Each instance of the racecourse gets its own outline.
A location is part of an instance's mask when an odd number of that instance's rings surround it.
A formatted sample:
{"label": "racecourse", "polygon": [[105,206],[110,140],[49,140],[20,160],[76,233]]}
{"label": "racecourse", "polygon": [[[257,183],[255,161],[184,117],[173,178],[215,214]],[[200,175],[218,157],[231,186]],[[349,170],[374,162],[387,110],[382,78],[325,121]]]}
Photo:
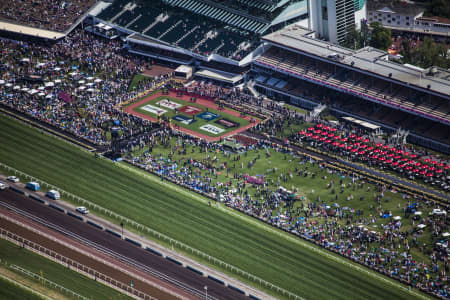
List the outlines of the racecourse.
{"label": "racecourse", "polygon": [[289,238],[285,238],[275,230],[263,230],[258,222],[249,222],[243,217],[225,213],[221,210],[209,207],[189,194],[179,192],[155,181],[151,181],[124,168],[119,168],[109,161],[94,158],[94,155],[2,116],[0,120],[0,139],[7,142],[0,143],[0,161],[17,169],[39,178],[156,230],[268,281],[307,299],[346,299],[350,298],[375,299],[385,298],[392,299],[411,299],[420,295],[416,293],[411,293],[405,288],[400,288],[379,276],[368,275],[365,269],[350,267],[340,259],[333,259],[317,253],[316,247],[305,247]]}

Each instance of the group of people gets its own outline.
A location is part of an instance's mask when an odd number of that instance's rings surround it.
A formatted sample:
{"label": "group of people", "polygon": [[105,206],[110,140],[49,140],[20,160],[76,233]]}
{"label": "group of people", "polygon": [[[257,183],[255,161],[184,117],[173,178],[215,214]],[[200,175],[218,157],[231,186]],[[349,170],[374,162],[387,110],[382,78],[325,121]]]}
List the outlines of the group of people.
{"label": "group of people", "polygon": [[[301,164],[290,172],[279,176],[277,180],[266,178],[263,184],[252,184],[244,174],[240,160],[253,150],[285,151],[281,146],[259,140],[251,146],[245,147],[241,153],[232,153],[221,144],[212,143],[167,129],[156,131],[150,139],[137,141],[122,150],[133,164],[157,174],[163,180],[169,180],[208,196],[229,206],[260,218],[268,223],[312,241],[337,253],[411,285],[445,297],[449,297],[449,290],[446,279],[449,266],[444,234],[447,232],[446,215],[440,214],[423,215],[415,212],[427,211],[440,206],[417,195],[402,194],[404,202],[400,208],[404,213],[400,219],[382,206],[390,201],[387,191],[394,191],[393,187],[378,183],[349,172],[332,168],[316,161],[307,155],[299,156],[293,153],[286,153],[286,159],[298,158]],[[360,201],[371,201],[370,210],[363,210],[348,206],[333,204],[319,197],[308,200],[300,193],[294,198],[290,196],[295,192],[276,187],[289,183],[290,178],[295,176],[321,178],[324,189],[335,188],[342,191],[369,190],[373,193],[373,199],[360,199]],[[426,241],[422,238],[424,230],[418,230],[416,225],[431,231],[432,241]],[[380,217],[386,219],[386,223],[375,231],[371,229]],[[343,178],[351,178],[351,182],[335,182],[329,178],[334,175]],[[153,147],[163,147],[171,151],[166,156],[154,151]],[[425,263],[414,255],[417,251],[430,258],[430,263]],[[194,151],[204,153],[205,159],[199,160],[192,159]],[[320,171],[315,173],[310,166],[319,165]],[[220,174],[227,174],[226,180],[217,180]],[[262,155],[255,158],[267,161],[271,159]],[[131,155],[137,150],[141,150],[138,156]],[[344,203],[353,198],[353,191]],[[226,161],[218,160],[223,156],[228,157]],[[180,154],[176,160],[175,153]],[[293,205],[296,201],[301,205]],[[272,171],[277,171],[275,166]]]}
{"label": "group of people", "polygon": [[63,130],[67,131],[98,145],[105,145],[109,143],[109,133],[111,126],[118,125],[125,137],[152,127],[151,123],[143,119],[122,112],[115,106],[135,97],[141,92],[155,87],[158,83],[168,79],[163,77],[141,82],[132,90],[128,91],[131,80],[135,74],[140,73],[151,64],[146,59],[130,55],[124,50],[120,41],[103,40],[81,30],[76,30],[63,40],[52,45],[46,46],[33,43],[21,42],[4,39],[0,40],[1,51],[0,66],[1,75],[0,88],[0,103],[1,103]]}
{"label": "group of people", "polygon": [[96,2],[92,0],[85,1],[81,0],[62,1],[42,0],[36,1],[30,0],[13,0],[11,1],[4,1],[0,2],[0,19],[5,19],[12,22],[34,27],[62,32],[68,28]]}

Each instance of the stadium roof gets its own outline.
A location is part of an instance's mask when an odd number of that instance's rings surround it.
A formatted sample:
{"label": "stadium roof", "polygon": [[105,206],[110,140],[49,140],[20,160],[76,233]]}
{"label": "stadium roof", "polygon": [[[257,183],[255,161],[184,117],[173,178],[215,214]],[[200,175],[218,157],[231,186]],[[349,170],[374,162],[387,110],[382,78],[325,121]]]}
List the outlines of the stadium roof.
{"label": "stadium roof", "polygon": [[358,50],[353,50],[339,46],[311,37],[313,32],[294,24],[286,27],[276,32],[266,35],[261,39],[274,45],[283,47],[296,52],[303,53],[343,65],[370,73],[376,76],[383,77],[387,80],[391,79],[408,85],[412,85],[426,90],[430,90],[450,98],[450,72],[442,69],[438,69],[438,73],[434,76],[430,76],[416,68],[409,67],[388,60],[390,53],[369,47]]}
{"label": "stadium roof", "polygon": [[377,11],[381,11],[400,14],[405,15],[412,15],[416,16],[424,12],[425,8],[418,4],[404,1],[400,2],[401,1],[383,0],[374,0],[370,1],[367,1],[368,10],[373,11],[373,10]]}
{"label": "stadium roof", "polygon": [[0,21],[0,30],[3,30],[15,33],[20,34],[36,37],[49,39],[53,40],[57,40],[64,37],[66,35],[63,33],[42,29],[38,29],[31,27],[22,25],[14,24],[8,22]]}

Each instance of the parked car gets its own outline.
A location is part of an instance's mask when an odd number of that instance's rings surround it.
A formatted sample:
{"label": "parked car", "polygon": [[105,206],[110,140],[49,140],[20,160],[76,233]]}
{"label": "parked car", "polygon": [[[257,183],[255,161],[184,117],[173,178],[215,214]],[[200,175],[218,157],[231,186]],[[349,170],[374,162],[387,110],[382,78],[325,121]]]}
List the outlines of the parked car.
{"label": "parked car", "polygon": [[82,206],[79,207],[78,208],[77,206],[76,211],[82,214],[88,214],[89,212],[89,211],[86,207]]}
{"label": "parked car", "polygon": [[54,190],[49,190],[46,194],[46,196],[54,200],[56,200],[60,199],[60,193],[58,191]]}
{"label": "parked car", "polygon": [[5,184],[6,183],[0,182],[0,183],[0,190],[5,190],[7,188],[9,187]]}
{"label": "parked car", "polygon": [[433,209],[431,213],[433,215],[445,215],[448,213],[444,210],[438,209]]}
{"label": "parked car", "polygon": [[8,176],[7,179],[8,180],[12,182],[17,183],[19,182],[19,178],[18,178],[15,176]]}

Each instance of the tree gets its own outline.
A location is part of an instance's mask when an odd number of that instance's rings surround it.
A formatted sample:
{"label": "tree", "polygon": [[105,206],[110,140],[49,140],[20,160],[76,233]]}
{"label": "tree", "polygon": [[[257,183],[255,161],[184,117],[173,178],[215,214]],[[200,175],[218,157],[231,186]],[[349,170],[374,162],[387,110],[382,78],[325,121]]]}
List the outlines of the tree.
{"label": "tree", "polygon": [[391,31],[390,30],[385,28],[378,22],[374,22],[370,24],[371,29],[371,35],[370,44],[372,47],[386,51],[388,48],[392,43]]}
{"label": "tree", "polygon": [[401,53],[403,57],[403,63],[407,63],[419,66],[423,68],[427,68],[432,66],[436,66],[441,67],[446,69],[450,67],[450,56],[445,45],[441,43],[437,45],[432,38],[426,37],[425,38],[422,43],[417,47],[413,49],[410,40],[403,40],[401,46]]}

